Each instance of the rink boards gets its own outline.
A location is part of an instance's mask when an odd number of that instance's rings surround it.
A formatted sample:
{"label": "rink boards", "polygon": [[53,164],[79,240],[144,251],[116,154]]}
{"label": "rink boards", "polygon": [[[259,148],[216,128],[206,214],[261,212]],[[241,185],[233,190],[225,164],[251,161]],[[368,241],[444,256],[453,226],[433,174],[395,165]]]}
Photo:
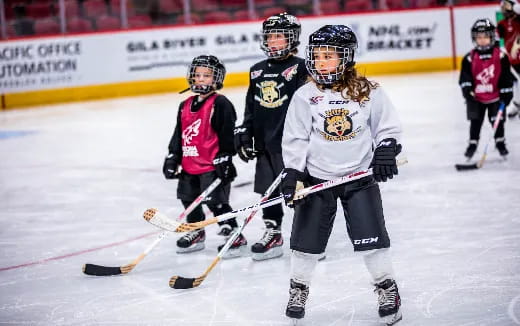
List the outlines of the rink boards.
{"label": "rink boards", "polygon": [[[247,85],[250,66],[265,57],[259,48],[260,30],[260,21],[233,23],[147,29],[24,39],[0,42],[0,92],[2,96],[2,108],[6,109],[41,104],[163,92],[176,92],[187,88],[185,76],[186,70],[193,57],[202,54],[214,54],[224,61],[227,71],[225,87]],[[361,72],[369,75],[447,70],[456,69],[461,57],[471,48],[470,27],[477,18],[488,17],[493,19],[499,6],[467,6],[413,10],[406,10],[301,18],[302,32],[300,39],[299,56],[305,56],[305,48],[309,34],[326,24],[345,24],[352,27],[358,37],[359,48],[355,56]]]}

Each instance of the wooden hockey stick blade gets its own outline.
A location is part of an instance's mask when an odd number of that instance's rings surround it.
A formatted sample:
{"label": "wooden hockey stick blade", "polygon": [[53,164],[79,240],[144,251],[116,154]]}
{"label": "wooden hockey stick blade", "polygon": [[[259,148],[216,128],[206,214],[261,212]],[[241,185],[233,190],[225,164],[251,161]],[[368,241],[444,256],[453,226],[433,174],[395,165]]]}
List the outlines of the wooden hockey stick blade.
{"label": "wooden hockey stick blade", "polygon": [[174,276],[170,278],[169,284],[171,288],[178,289],[188,289],[192,288],[197,287],[203,282],[209,273],[217,264],[220,261],[221,257],[217,256],[212,263],[206,270],[202,275],[196,278],[187,278],[180,276]]}
{"label": "wooden hockey stick blade", "polygon": [[479,167],[477,163],[472,163],[470,164],[455,164],[455,167],[457,171],[461,171],[470,170],[478,169]]}

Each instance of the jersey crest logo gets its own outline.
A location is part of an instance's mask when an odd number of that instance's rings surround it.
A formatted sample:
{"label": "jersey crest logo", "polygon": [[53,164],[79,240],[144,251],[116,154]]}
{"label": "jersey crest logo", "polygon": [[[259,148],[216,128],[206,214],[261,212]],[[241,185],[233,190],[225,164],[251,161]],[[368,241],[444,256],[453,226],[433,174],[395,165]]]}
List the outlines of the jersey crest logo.
{"label": "jersey crest logo", "polygon": [[297,73],[298,64],[296,64],[286,69],[282,72],[282,76],[288,81],[292,80],[292,79]]}
{"label": "jersey crest logo", "polygon": [[257,71],[253,71],[249,74],[251,75],[251,79],[255,79],[261,75],[263,71],[264,70],[255,70]]}
{"label": "jersey crest logo", "polygon": [[491,65],[483,70],[474,77],[482,83],[476,85],[475,89],[475,93],[482,93],[493,92],[493,86],[494,85],[490,84],[490,80],[495,76],[495,68],[494,64],[491,64]]}
{"label": "jersey crest logo", "polygon": [[312,105],[316,105],[324,99],[324,96],[315,96],[310,98],[309,99],[309,103]]}
{"label": "jersey crest logo", "polygon": [[182,140],[183,138],[185,144],[190,144],[193,138],[199,135],[199,131],[201,123],[201,119],[197,119],[197,120],[193,122],[193,123],[183,130],[182,135]]}
{"label": "jersey crest logo", "polygon": [[331,141],[343,141],[351,139],[355,137],[361,128],[359,127],[353,132],[353,122],[349,114],[349,110],[341,108],[342,109],[332,109],[325,112],[325,115],[321,114],[320,115],[324,120],[323,127],[323,131],[319,130],[319,132],[326,140]]}
{"label": "jersey crest logo", "polygon": [[283,82],[279,86],[276,81],[264,81],[259,84],[255,85],[260,89],[261,97],[255,94],[255,100],[259,102],[263,106],[269,108],[275,108],[281,106],[288,98],[287,93],[280,98],[280,88],[284,86]]}

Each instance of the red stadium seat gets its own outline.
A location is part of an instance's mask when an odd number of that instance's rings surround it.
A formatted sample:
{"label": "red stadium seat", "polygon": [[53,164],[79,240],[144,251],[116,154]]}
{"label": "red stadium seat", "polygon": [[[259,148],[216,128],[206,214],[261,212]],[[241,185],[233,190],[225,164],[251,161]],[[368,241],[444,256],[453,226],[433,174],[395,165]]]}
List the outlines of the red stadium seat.
{"label": "red stadium seat", "polygon": [[272,7],[266,9],[262,12],[262,16],[261,18],[265,19],[273,15],[274,15],[285,12],[287,8],[283,7]]}
{"label": "red stadium seat", "polygon": [[52,34],[58,34],[61,32],[60,29],[60,24],[54,19],[50,18],[48,19],[36,20],[34,26],[35,34],[39,35]]}
{"label": "red stadium seat", "polygon": [[247,1],[243,0],[221,0],[222,8],[223,9],[227,10],[232,9],[247,9]]}
{"label": "red stadium seat", "polygon": [[106,5],[104,1],[102,0],[89,0],[83,3],[84,13],[86,17],[94,18],[108,14]]}
{"label": "red stadium seat", "polygon": [[340,13],[341,11],[340,5],[337,1],[333,0],[335,1],[320,1],[320,9],[322,14],[333,14]]}
{"label": "red stadium seat", "polygon": [[[74,17],[78,17],[80,14],[78,3],[76,0],[71,0],[69,1],[65,1],[65,15],[67,19]],[[59,13],[59,8],[58,10],[58,15]]]}
{"label": "red stadium seat", "polygon": [[224,11],[216,11],[214,12],[210,12],[204,15],[204,22],[208,23],[225,22],[230,21],[232,20],[232,16],[228,12]]}
{"label": "red stadium seat", "polygon": [[194,11],[200,11],[204,12],[209,11],[214,11],[219,9],[219,4],[217,0],[191,0],[191,10]]}
{"label": "red stadium seat", "polygon": [[348,12],[355,11],[362,11],[371,10],[372,8],[371,3],[370,1],[362,0],[346,0],[345,2],[344,11]]}
{"label": "red stadium seat", "polygon": [[128,17],[128,26],[129,28],[133,28],[148,27],[152,25],[152,21],[150,17],[144,15],[142,15],[138,16]]}
{"label": "red stadium seat", "polygon": [[406,3],[405,5],[404,0],[386,0],[387,5],[388,9],[402,9],[407,8]]}
{"label": "red stadium seat", "polygon": [[312,0],[285,0],[284,3],[284,5],[295,6],[308,6],[308,5],[312,6],[313,2]]}
{"label": "red stadium seat", "polygon": [[[121,12],[121,0],[111,0],[110,3],[110,11],[112,15],[116,16],[120,16]],[[133,6],[132,7],[132,2],[131,0],[127,0],[126,3],[126,13],[127,17],[130,17],[135,16],[135,10]]]}
{"label": "red stadium seat", "polygon": [[183,9],[182,3],[176,0],[159,0],[159,9],[160,13],[165,14],[175,14],[182,13]]}
{"label": "red stadium seat", "polygon": [[96,19],[96,22],[97,30],[111,30],[120,29],[121,27],[121,23],[119,18],[112,16],[101,16]]}
{"label": "red stadium seat", "polygon": [[271,7],[275,6],[275,0],[255,0],[254,3],[255,3],[255,7],[259,8]]}
{"label": "red stadium seat", "polygon": [[89,20],[78,17],[71,17],[67,22],[67,32],[74,33],[86,32],[91,31],[93,30],[91,22]]}
{"label": "red stadium seat", "polygon": [[235,20],[248,20],[250,19],[249,15],[249,11],[247,10],[239,10],[235,12],[234,15],[233,14]]}
{"label": "red stadium seat", "polygon": [[32,3],[34,4],[30,4],[26,5],[26,13],[27,17],[34,18],[44,18],[51,17],[52,15],[52,5],[49,3]]}

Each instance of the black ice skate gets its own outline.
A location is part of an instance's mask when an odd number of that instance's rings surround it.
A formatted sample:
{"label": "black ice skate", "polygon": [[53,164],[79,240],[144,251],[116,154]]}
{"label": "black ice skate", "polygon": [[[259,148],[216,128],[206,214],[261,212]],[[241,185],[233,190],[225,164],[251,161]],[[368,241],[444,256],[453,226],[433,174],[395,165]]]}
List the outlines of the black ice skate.
{"label": "black ice skate", "polygon": [[233,231],[231,226],[227,224],[221,224],[220,227],[219,231],[217,234],[217,235],[226,237],[228,239],[232,232]]}
{"label": "black ice skate", "polygon": [[392,325],[396,323],[402,319],[402,314],[400,310],[401,301],[396,282],[391,279],[387,279],[382,282],[375,285],[377,289],[373,290],[378,294],[378,312],[381,319],[386,325]]}
{"label": "black ice skate", "polygon": [[[247,245],[247,241],[245,237],[241,234],[233,241],[233,243],[232,244],[227,251],[222,257],[223,259],[227,259],[240,257],[248,255]],[[224,247],[225,243],[223,244],[218,246],[218,252],[220,252],[223,247]],[[235,232],[235,230],[232,231]]]}
{"label": "black ice skate", "polygon": [[265,220],[266,228],[265,232],[262,238],[256,243],[251,247],[252,255],[253,260],[257,260],[257,261],[269,259],[279,257],[283,255],[283,240],[282,236],[281,231],[277,226],[275,221],[269,220]]}
{"label": "black ice skate", "polygon": [[464,155],[468,160],[472,158],[475,153],[477,149],[478,141],[476,140],[470,140],[469,144],[464,154]]}
{"label": "black ice skate", "polygon": [[513,101],[513,105],[511,106],[509,106],[508,114],[506,115],[510,118],[513,118],[518,115],[519,111],[520,105],[519,103]]}
{"label": "black ice skate", "polygon": [[508,155],[509,153],[506,147],[505,142],[503,138],[499,138],[501,139],[496,139],[496,143],[495,144],[496,148],[501,156],[504,157]]}
{"label": "black ice skate", "polygon": [[180,237],[177,241],[177,253],[187,253],[201,250],[205,248],[204,242],[205,240],[205,233],[204,228],[200,230],[191,231]]}
{"label": "black ice skate", "polygon": [[309,293],[309,288],[306,284],[299,283],[292,279],[291,279],[290,283],[289,298],[288,304],[286,310],[286,316],[295,319],[302,319],[305,314],[305,306]]}

